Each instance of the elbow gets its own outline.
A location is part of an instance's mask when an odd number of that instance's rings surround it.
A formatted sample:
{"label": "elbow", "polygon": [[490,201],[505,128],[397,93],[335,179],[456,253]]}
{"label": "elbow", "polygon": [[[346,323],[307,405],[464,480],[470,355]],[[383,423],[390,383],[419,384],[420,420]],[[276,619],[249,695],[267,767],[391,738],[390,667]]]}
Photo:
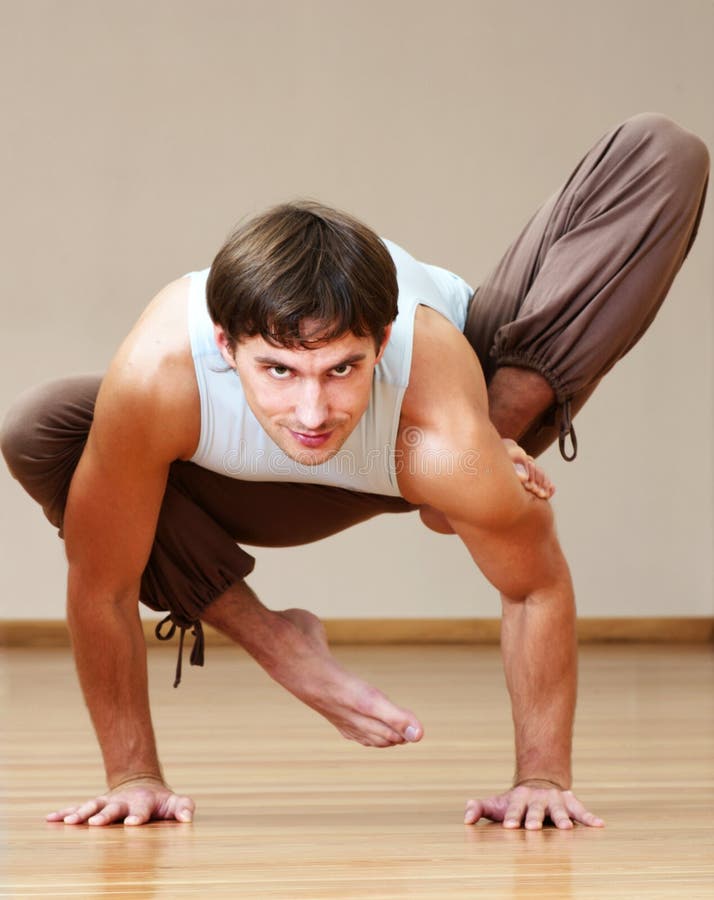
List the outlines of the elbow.
{"label": "elbow", "polygon": [[549,503],[543,500],[535,500],[528,517],[525,527],[526,533],[521,540],[521,546],[531,548],[526,565],[519,567],[520,578],[517,590],[508,598],[511,602],[526,603],[532,606],[544,602],[552,603],[557,602],[574,605],[574,589],[571,573],[557,536],[553,511]]}
{"label": "elbow", "polygon": [[67,610],[68,624],[81,621],[88,617],[94,621],[111,610],[129,610],[138,611],[140,582],[133,580],[123,583],[113,583],[106,577],[106,573],[98,573],[89,569],[78,562],[69,564],[67,584]]}

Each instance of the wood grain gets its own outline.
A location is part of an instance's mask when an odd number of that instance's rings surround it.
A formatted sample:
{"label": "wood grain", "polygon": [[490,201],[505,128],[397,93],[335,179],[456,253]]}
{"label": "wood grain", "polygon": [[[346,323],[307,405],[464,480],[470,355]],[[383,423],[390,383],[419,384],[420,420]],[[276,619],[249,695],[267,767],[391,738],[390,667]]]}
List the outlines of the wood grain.
{"label": "wood grain", "polygon": [[465,799],[499,790],[509,782],[512,764],[511,722],[497,647],[383,646],[336,648],[341,661],[420,714],[426,733],[422,743],[381,752],[345,742],[329,724],[276,686],[246,655],[226,647],[209,647],[205,669],[186,668],[180,689],[171,689],[174,656],[153,648],[149,657],[157,734],[170,784],[194,797],[199,807],[193,825],[162,823],[140,828],[93,829],[43,823],[44,812],[103,790],[99,756],[74,675],[70,653],[61,649],[7,649],[2,655],[2,836],[1,895],[15,897],[172,898],[364,898],[444,900],[458,896],[500,898],[711,898],[714,881],[714,658],[710,646],[584,646],[575,751],[576,790],[583,801],[608,821],[605,830],[507,832],[495,825],[464,826],[461,822]]}

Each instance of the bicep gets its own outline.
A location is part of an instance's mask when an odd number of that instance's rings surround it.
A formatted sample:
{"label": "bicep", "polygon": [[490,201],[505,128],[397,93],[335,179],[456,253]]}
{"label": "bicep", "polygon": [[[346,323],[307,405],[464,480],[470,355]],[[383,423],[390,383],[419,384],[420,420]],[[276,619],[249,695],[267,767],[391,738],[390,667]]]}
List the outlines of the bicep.
{"label": "bicep", "polygon": [[98,398],[94,421],[86,446],[71,483],[64,520],[64,534],[68,561],[74,572],[80,574],[83,582],[95,588],[117,593],[133,589],[137,586],[150,554],[170,465],[152,446],[153,426],[145,416],[123,413],[116,400],[107,399],[107,391]]}
{"label": "bicep", "polygon": [[[499,436],[486,417],[475,415],[465,430],[452,429],[445,444],[451,448],[449,456],[450,470],[443,471],[443,451],[441,472],[435,469],[424,483],[425,502],[442,512],[455,532],[460,536],[477,565],[493,585],[508,597],[521,599],[536,590],[561,582],[567,570],[557,539],[552,508],[549,503],[525,490]],[[431,447],[431,457],[438,465],[440,456]]]}

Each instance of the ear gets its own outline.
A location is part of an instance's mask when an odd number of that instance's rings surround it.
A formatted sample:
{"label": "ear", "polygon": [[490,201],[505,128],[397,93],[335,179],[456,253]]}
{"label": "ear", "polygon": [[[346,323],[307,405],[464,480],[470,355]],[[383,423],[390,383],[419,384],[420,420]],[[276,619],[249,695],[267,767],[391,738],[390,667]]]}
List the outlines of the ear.
{"label": "ear", "polygon": [[379,348],[375,362],[375,365],[379,363],[383,355],[389,340],[391,334],[392,326],[392,322],[385,328],[384,336]]}
{"label": "ear", "polygon": [[236,363],[233,352],[231,351],[229,339],[225,331],[222,326],[214,324],[214,339],[222,357],[229,366],[234,369],[236,368]]}

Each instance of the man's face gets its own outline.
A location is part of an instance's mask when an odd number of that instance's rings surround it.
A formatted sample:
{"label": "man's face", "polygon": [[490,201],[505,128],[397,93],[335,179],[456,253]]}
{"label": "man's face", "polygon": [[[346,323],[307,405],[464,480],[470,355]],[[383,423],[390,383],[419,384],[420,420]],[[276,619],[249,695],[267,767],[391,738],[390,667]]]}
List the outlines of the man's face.
{"label": "man's face", "polygon": [[[378,352],[373,337],[359,337],[350,332],[336,339],[312,345],[310,349],[277,347],[257,336],[240,341],[232,355],[224,330],[215,325],[215,338],[224,359],[238,373],[249,406],[266,433],[290,458],[304,465],[319,465],[334,456],[354,429],[368,406],[374,369],[381,357],[389,337],[390,327]],[[310,323],[306,322],[305,333],[309,333]]]}

